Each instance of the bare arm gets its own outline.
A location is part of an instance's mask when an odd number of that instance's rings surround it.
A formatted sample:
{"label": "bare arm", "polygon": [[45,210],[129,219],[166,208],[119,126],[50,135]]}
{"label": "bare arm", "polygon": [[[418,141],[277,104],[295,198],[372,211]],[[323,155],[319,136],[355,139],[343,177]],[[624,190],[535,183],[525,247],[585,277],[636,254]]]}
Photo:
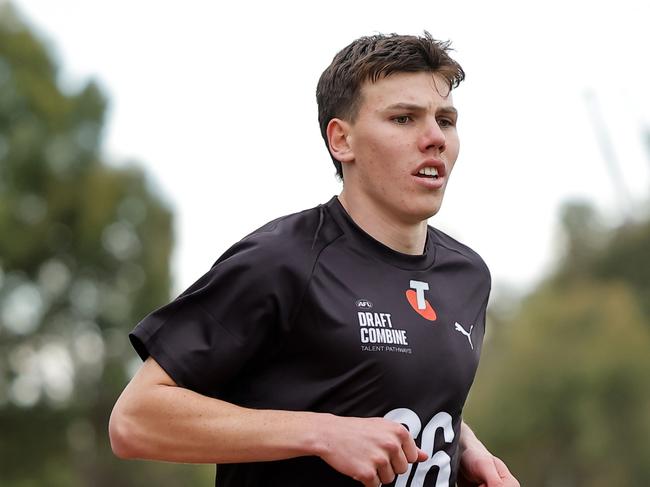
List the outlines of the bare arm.
{"label": "bare arm", "polygon": [[370,486],[393,481],[394,475],[405,472],[409,463],[425,460],[426,454],[418,449],[407,430],[401,425],[382,418],[350,418],[321,413],[247,409],[219,400],[207,397],[178,386],[154,359],[149,358],[124,390],[112,412],[109,427],[112,449],[118,457],[197,463],[224,463],[278,460],[307,455],[319,456],[337,470]]}
{"label": "bare arm", "polygon": [[460,445],[461,456],[459,477],[458,482],[459,487],[469,487],[473,486],[488,487],[519,487],[520,484],[510,472],[504,462],[491,454],[485,446],[481,443],[467,424],[462,422],[461,426]]}
{"label": "bare arm", "polygon": [[114,452],[121,457],[196,463],[220,463],[273,460],[316,453],[318,439],[312,426],[314,413],[289,413],[281,411],[259,411],[242,408],[226,402],[207,397],[178,386],[154,359],[148,358],[118,400],[112,412],[109,427],[111,442]]}

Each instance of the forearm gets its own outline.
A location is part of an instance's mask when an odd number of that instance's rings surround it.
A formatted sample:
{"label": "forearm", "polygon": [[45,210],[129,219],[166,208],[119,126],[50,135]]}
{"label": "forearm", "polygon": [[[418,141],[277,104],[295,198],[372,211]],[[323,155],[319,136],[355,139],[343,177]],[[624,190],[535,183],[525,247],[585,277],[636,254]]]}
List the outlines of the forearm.
{"label": "forearm", "polygon": [[483,444],[476,436],[469,426],[463,421],[461,424],[461,428],[459,443],[461,454],[468,449],[472,449],[483,450],[489,453],[487,449]]}
{"label": "forearm", "polygon": [[408,431],[402,424],[383,418],[366,418],[344,417],[323,413],[247,409],[179,387],[154,360],[149,358],[127,386],[115,405],[108,425],[113,452],[120,457],[191,463],[225,463],[279,460],[308,455],[318,456],[336,470],[363,483],[367,487],[392,482],[397,474],[407,472],[408,464],[427,459],[426,453],[418,448]]}
{"label": "forearm", "polygon": [[319,453],[320,437],[319,427],[328,421],[328,415],[305,412],[255,410],[243,408],[172,385],[155,384],[144,387],[136,380],[128,386],[116,404],[112,414],[109,427],[112,445],[116,454],[121,457],[193,463],[222,463],[275,460]]}

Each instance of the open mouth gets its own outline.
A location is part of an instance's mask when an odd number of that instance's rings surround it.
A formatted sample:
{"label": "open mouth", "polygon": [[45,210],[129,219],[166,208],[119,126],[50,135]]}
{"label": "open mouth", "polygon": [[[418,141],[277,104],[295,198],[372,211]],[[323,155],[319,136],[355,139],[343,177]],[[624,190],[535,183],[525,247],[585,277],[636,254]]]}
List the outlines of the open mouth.
{"label": "open mouth", "polygon": [[425,167],[421,169],[420,169],[416,175],[419,177],[434,179],[438,179],[439,175],[438,174],[438,170],[434,167]]}

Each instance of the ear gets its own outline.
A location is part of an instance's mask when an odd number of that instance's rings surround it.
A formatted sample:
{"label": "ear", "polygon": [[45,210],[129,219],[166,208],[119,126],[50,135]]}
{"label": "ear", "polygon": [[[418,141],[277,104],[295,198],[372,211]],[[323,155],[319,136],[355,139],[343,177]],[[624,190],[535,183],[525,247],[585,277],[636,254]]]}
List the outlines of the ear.
{"label": "ear", "polygon": [[350,123],[337,118],[332,118],[328,124],[326,132],[328,140],[328,145],[330,152],[334,158],[342,163],[354,162],[354,154],[349,143],[350,131]]}

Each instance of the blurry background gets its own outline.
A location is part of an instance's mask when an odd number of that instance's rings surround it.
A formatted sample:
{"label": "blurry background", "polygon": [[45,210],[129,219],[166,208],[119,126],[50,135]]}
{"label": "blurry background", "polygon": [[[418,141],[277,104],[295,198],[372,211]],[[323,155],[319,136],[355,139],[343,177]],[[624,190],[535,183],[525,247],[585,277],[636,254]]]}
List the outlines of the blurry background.
{"label": "blurry background", "polygon": [[650,6],[644,2],[549,2],[527,6],[520,2],[346,2],[335,0],[314,7],[306,2],[240,2],[236,5],[201,2],[0,0],[0,482],[1,486],[212,485],[214,467],[119,461],[111,455],[106,432],[111,406],[139,362],[127,342],[127,333],[142,317],[196,280],[229,245],[270,219],[326,201],[341,190],[318,130],[314,92],[317,79],[336,51],[360,35],[382,32],[420,33],[427,28],[436,38],[451,39],[468,78],[454,94],[463,146],[441,213],[430,222],[476,249],[492,269],[494,284],[484,356],[465,416],[486,444],[506,461],[525,486],[650,486],[650,219],[650,70],[648,60]]}

